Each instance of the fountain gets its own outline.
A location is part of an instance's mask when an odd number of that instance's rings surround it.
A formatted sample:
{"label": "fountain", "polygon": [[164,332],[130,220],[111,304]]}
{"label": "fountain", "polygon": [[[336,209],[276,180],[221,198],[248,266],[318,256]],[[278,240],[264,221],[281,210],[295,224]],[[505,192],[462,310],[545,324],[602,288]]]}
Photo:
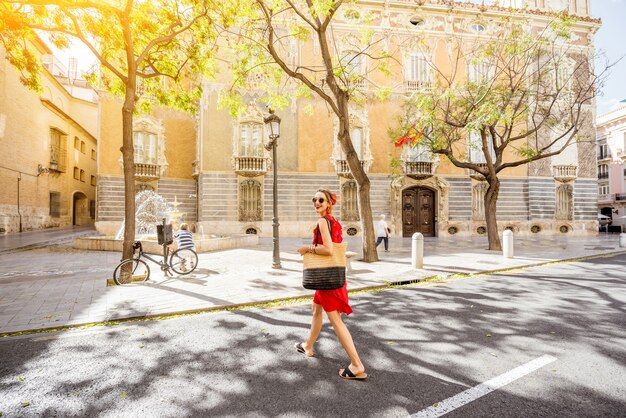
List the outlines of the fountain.
{"label": "fountain", "polygon": [[[164,198],[153,191],[149,190],[144,190],[136,194],[135,203],[136,210],[135,213],[136,218],[135,235],[137,239],[144,239],[148,238],[156,239],[156,224],[161,222],[164,217],[168,222],[172,213],[171,207]],[[116,240],[123,240],[124,234],[125,224],[123,221],[115,237]],[[179,202],[176,202],[178,207]]]}
{"label": "fountain", "polygon": [[[142,241],[144,251],[153,254],[162,254],[162,247],[157,243],[156,226],[165,218],[167,223],[174,223],[174,230],[184,219],[184,213],[177,208],[181,204],[175,195],[173,202],[169,202],[162,196],[150,190],[145,190],[137,193],[135,201],[136,205],[136,219],[135,238]],[[222,236],[205,235],[202,225],[200,225],[194,237],[197,252],[202,252],[244,247],[258,245],[258,236],[250,234],[244,235]],[[125,225],[123,221],[114,237],[84,237],[76,239],[73,246],[79,249],[114,251],[121,251]]]}

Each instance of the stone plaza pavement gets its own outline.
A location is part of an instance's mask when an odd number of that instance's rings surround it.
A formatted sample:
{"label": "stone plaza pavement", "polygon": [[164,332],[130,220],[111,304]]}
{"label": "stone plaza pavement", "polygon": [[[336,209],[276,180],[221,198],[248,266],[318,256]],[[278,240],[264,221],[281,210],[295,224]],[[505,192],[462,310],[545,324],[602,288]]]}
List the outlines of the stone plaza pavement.
{"label": "stone plaza pavement", "polygon": [[[151,263],[151,281],[141,284],[107,287],[106,283],[120,259],[120,253],[112,252],[76,250],[71,245],[73,238],[91,232],[83,228],[66,228],[56,232],[46,231],[0,236],[0,336],[10,333],[100,322],[111,320],[190,312],[307,296],[314,292],[301,288],[302,262],[295,249],[300,245],[310,243],[309,239],[282,238],[280,242],[282,270],[272,269],[272,239],[262,238],[257,246],[199,254],[199,265],[195,272],[186,276],[164,278],[157,266]],[[504,258],[500,252],[488,251],[486,238],[426,238],[424,245],[424,269],[411,269],[411,238],[390,238],[390,251],[385,253],[379,245],[380,263],[358,262],[359,255],[354,257],[348,280],[349,290],[378,287],[436,276],[446,276],[457,273],[481,273],[548,262],[620,252],[626,252],[626,248],[619,248],[619,234],[603,235],[595,237],[546,236],[515,238],[515,258]],[[349,251],[360,252],[360,238],[348,237]]]}

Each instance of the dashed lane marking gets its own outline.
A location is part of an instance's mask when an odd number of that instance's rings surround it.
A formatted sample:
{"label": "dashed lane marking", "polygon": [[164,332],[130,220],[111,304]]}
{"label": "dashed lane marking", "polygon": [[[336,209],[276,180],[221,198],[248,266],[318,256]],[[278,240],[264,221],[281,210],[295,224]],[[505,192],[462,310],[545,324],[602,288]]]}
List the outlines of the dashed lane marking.
{"label": "dashed lane marking", "polygon": [[428,418],[439,417],[444,415],[481,397],[531,373],[557,360],[554,356],[544,355],[494,378],[488,381],[466,390],[456,395],[446,399],[430,407],[411,415],[410,418]]}

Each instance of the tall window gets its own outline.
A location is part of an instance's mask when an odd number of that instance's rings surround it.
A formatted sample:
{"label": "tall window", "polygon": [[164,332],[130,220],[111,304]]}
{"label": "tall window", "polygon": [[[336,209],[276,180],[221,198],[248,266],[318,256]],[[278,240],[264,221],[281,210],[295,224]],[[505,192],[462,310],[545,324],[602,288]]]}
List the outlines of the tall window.
{"label": "tall window", "polygon": [[81,153],[85,154],[85,145],[86,145],[84,141],[81,141],[80,145],[80,149]]}
{"label": "tall window", "polygon": [[145,131],[136,131],[133,133],[134,137],[134,150],[135,154],[134,157],[135,163],[150,164],[157,164],[158,157],[157,134]]}
{"label": "tall window", "polygon": [[602,164],[598,166],[598,178],[601,179],[608,179],[609,177],[608,165],[606,164]]}
{"label": "tall window", "polygon": [[239,221],[261,221],[263,216],[262,209],[261,188],[261,184],[257,181],[250,179],[251,180],[246,180],[240,183],[239,206]]}
{"label": "tall window", "polygon": [[572,81],[573,77],[573,73],[575,70],[575,65],[573,61],[568,58],[564,57],[558,61],[554,63],[554,72],[555,82],[554,86],[557,90],[560,89],[567,93],[571,90]]}
{"label": "tall window", "polygon": [[74,147],[76,150],[80,150],[80,140],[79,138],[75,136],[74,139]]}
{"label": "tall window", "polygon": [[[600,144],[598,147],[598,159],[604,159],[608,157],[608,145],[606,144]],[[625,137],[624,141],[626,146],[626,135],[625,133]]]}
{"label": "tall window", "polygon": [[600,185],[598,188],[598,194],[601,195],[608,195],[609,193],[609,186],[607,185]]}
{"label": "tall window", "polygon": [[358,200],[357,189],[357,185],[355,181],[351,180],[343,184],[341,191],[341,217],[342,221],[359,221]]}
{"label": "tall window", "polygon": [[66,142],[62,133],[56,129],[52,128],[50,131],[50,168],[57,171],[62,172],[66,172],[66,156],[67,152],[66,147]]}
{"label": "tall window", "polygon": [[407,148],[406,159],[407,162],[432,162],[432,154],[428,146],[420,142],[416,146],[412,146],[408,144],[403,145]]}
{"label": "tall window", "polygon": [[246,157],[262,157],[263,155],[262,130],[263,131],[261,123],[244,123],[239,126],[240,129],[239,156]]}
{"label": "tall window", "polygon": [[361,53],[354,51],[346,51],[341,60],[342,64],[345,68],[345,70],[349,75],[356,76],[360,76],[364,75],[365,70],[364,61],[364,57]]}
{"label": "tall window", "polygon": [[354,148],[359,159],[359,160],[363,160],[364,156],[364,146],[363,129],[360,127],[356,127],[351,129],[351,140]]}
{"label": "tall window", "polygon": [[80,178],[80,169],[78,167],[74,167],[74,171],[73,173],[74,179],[79,180]]}
{"label": "tall window", "polygon": [[406,80],[421,86],[426,86],[430,84],[431,80],[431,68],[427,56],[424,54],[415,52],[410,54],[407,59],[406,74]]}
{"label": "tall window", "polygon": [[473,83],[478,83],[483,81],[488,80],[493,76],[493,72],[489,62],[484,61],[482,62],[473,62],[468,64],[468,72],[467,76],[469,81]]}
{"label": "tall window", "polygon": [[[471,133],[469,137],[470,153],[470,161],[474,163],[486,163],[486,157],[483,151],[482,146],[482,141],[480,133]],[[495,160],[495,153],[492,142],[491,138],[487,137],[487,142],[488,148],[492,161]]]}

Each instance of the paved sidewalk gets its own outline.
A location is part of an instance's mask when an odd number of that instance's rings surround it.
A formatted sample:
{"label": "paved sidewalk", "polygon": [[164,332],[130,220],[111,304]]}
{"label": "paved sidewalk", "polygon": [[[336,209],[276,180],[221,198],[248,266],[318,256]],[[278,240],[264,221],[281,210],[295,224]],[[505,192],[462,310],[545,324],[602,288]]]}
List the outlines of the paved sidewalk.
{"label": "paved sidewalk", "polygon": [[[264,239],[255,247],[199,254],[199,267],[192,275],[169,278],[162,277],[157,265],[151,265],[151,281],[143,284],[107,287],[106,283],[120,259],[120,253],[76,250],[56,236],[53,245],[12,252],[8,244],[0,254],[0,334],[20,331],[41,329],[127,318],[185,312],[310,295],[314,293],[301,287],[302,261],[294,249],[310,240],[289,238],[281,239],[281,270],[272,269],[272,240]],[[411,269],[411,238],[391,238],[390,252],[386,253],[379,246],[381,261],[376,263],[352,262],[352,272],[348,277],[349,289],[353,290],[412,280],[418,280],[437,275],[444,276],[456,273],[476,273],[538,264],[553,261],[626,251],[618,246],[618,234],[591,238],[555,237],[517,238],[515,245],[515,258],[505,260],[500,252],[487,251],[486,238],[426,238],[424,247],[425,257],[424,269]],[[360,251],[360,239],[349,237],[349,250]]]}
{"label": "paved sidewalk", "polygon": [[67,227],[53,228],[41,230],[28,231],[20,233],[15,233],[0,235],[0,254],[11,251],[23,249],[30,249],[37,248],[59,242],[67,242],[73,238],[89,234],[94,235],[95,231],[93,227],[89,226],[69,226]]}

